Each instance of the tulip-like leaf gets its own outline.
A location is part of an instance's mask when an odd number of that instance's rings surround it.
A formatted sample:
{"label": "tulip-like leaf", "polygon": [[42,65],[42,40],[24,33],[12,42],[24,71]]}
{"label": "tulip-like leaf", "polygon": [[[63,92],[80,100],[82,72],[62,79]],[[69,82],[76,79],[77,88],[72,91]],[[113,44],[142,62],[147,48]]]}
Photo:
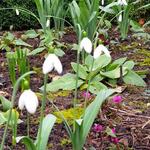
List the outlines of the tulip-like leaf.
{"label": "tulip-like leaf", "polygon": [[45,47],[40,47],[35,49],[31,52],[27,54],[29,55],[28,56],[34,55],[33,56],[37,54],[43,52],[41,51],[45,50]]}
{"label": "tulip-like leaf", "polygon": [[[88,75],[86,71],[87,71],[87,69],[81,65],[79,63],[79,77],[82,79],[86,79],[87,75]],[[77,73],[77,63],[71,63],[71,65],[74,71]]]}
{"label": "tulip-like leaf", "polygon": [[10,109],[11,103],[9,100],[2,96],[0,96],[0,100],[2,104],[3,111],[6,111]]}
{"label": "tulip-like leaf", "polygon": [[22,46],[31,47],[33,47],[22,40],[20,39],[18,39],[13,42],[13,43],[18,46]]}
{"label": "tulip-like leaf", "polygon": [[[71,90],[75,89],[76,79],[76,75],[68,73],[69,74],[67,74],[63,76],[59,79],[51,82],[52,83],[47,84],[47,90],[46,88],[47,92],[49,91],[54,92],[55,92],[61,89],[64,90]],[[78,81],[78,87],[80,87],[84,82],[85,81],[79,80]],[[43,87],[39,88],[42,90],[43,90]]]}
{"label": "tulip-like leaf", "polygon": [[[102,72],[101,70],[100,74],[106,77],[113,79],[119,78],[120,76],[120,67],[117,67],[117,68],[111,71],[106,72]],[[127,74],[128,71],[126,67],[123,67],[123,76]]]}
{"label": "tulip-like leaf", "polygon": [[123,66],[124,68],[125,66],[128,70],[132,70],[134,67],[135,63],[132,61],[128,61],[124,63]]}
{"label": "tulip-like leaf", "polygon": [[36,148],[32,140],[33,139],[28,138],[30,137],[24,136],[20,136],[16,138],[16,142],[19,143],[20,142],[24,144],[25,144],[25,145],[27,149],[28,150],[36,150]]}
{"label": "tulip-like leaf", "polygon": [[[53,127],[55,122],[56,122],[56,117],[54,115],[50,114],[48,114],[43,120],[42,124],[41,137],[42,138],[37,139],[37,146],[40,141],[40,143],[38,149],[41,150],[46,150],[47,148],[47,144],[50,133]],[[39,135],[38,137],[40,137]]]}
{"label": "tulip-like leaf", "polygon": [[25,32],[25,34],[27,37],[28,38],[35,38],[40,35],[38,33],[37,34],[35,30],[29,30]]}
{"label": "tulip-like leaf", "polygon": [[133,71],[129,70],[127,74],[127,76],[126,74],[123,78],[123,81],[127,84],[129,84],[139,86],[145,87],[146,85],[145,81],[137,74]]}

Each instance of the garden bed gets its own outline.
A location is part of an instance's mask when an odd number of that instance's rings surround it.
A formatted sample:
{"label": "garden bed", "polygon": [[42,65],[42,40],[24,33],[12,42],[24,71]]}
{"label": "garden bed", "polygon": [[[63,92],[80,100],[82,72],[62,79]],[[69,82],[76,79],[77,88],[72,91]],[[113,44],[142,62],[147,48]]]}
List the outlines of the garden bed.
{"label": "garden bed", "polygon": [[[117,87],[123,100],[122,100],[121,104],[117,105],[112,102],[111,96],[108,101],[104,104],[102,108],[102,112],[98,115],[95,121],[95,124],[101,125],[102,129],[101,131],[96,131],[92,128],[90,133],[87,139],[84,149],[91,150],[95,149],[100,150],[115,149],[121,149],[150,150],[150,72],[148,72],[145,80],[147,84],[146,88],[139,87],[118,83]],[[118,39],[118,34],[116,31],[116,37],[113,30],[113,35],[109,35],[110,44],[109,45],[109,50],[111,51],[111,55],[114,60],[121,57],[128,57],[128,59],[133,59],[137,64],[134,70],[143,70],[149,68],[150,64],[143,63],[147,57],[147,53],[150,53],[150,43],[145,41],[141,38],[134,38],[131,33],[125,41]],[[67,150],[72,149],[70,141],[66,131],[65,130],[63,123],[57,123],[54,127],[50,136],[48,145],[49,149],[56,150]],[[0,94],[10,99],[12,91],[12,87],[11,82],[9,78],[8,68],[6,58],[6,51],[0,51]],[[29,57],[29,61],[31,66],[31,70],[35,70],[39,73],[35,75],[32,75],[31,82],[31,88],[39,94],[40,90],[39,89],[43,84],[43,78],[41,72],[42,65],[44,61],[44,56],[47,52],[43,52],[33,57]],[[66,110],[72,107],[72,102],[74,95],[74,91],[60,91],[55,93],[47,93],[50,99],[53,99],[54,104],[61,110]],[[70,63],[76,61],[76,52],[67,47],[64,51],[65,51],[65,55],[61,59],[64,68],[63,73],[71,72],[71,67]],[[37,132],[39,120],[39,108],[36,113],[30,117],[30,136],[35,139]],[[8,150],[11,149],[18,150],[22,150],[26,148],[23,145],[19,144],[12,146],[11,131],[8,131],[7,137],[4,149]],[[26,134],[26,111],[20,112],[20,119],[24,121],[18,125],[17,133],[21,136]],[[74,33],[70,31],[66,33],[60,41],[66,45],[76,43],[76,37]],[[113,141],[110,136],[106,132],[106,127],[111,129],[115,129],[118,141]],[[46,114],[56,111],[49,101],[47,99],[47,103],[45,111]],[[79,91],[78,98],[82,106],[84,101],[83,91]],[[26,42],[36,47],[39,41],[37,39],[33,39]],[[50,72],[49,77],[49,83],[51,78],[53,78],[57,75]],[[0,132],[0,138],[3,134],[3,128],[1,125]],[[13,32],[14,35],[19,37],[21,33]],[[92,95],[88,102],[92,102],[94,96]],[[17,99],[20,95],[18,92]],[[17,100],[15,103],[17,108]],[[41,99],[40,95],[38,99]]]}

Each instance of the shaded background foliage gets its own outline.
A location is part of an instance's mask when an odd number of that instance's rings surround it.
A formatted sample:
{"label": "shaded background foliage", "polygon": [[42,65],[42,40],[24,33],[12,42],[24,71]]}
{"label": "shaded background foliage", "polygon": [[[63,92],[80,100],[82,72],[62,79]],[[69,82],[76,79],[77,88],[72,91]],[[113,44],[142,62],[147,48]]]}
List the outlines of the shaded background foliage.
{"label": "shaded background foliage", "polygon": [[[0,30],[8,30],[12,24],[13,26],[13,30],[21,30],[33,28],[39,28],[40,26],[36,19],[30,15],[29,15],[25,13],[20,12],[20,14],[21,15],[17,16],[14,10],[0,10]],[[15,7],[16,6],[25,8],[30,10],[36,14],[37,14],[36,6],[34,2],[34,0],[0,0],[0,9],[3,8]],[[150,18],[149,13],[150,15],[150,9],[144,9],[146,10],[142,10],[133,16],[137,20],[140,18],[146,18],[146,20],[149,20]],[[141,0],[140,5],[140,6],[135,6],[134,10],[135,9],[139,7],[143,5],[148,4],[150,3],[150,0]],[[106,4],[111,2],[114,0],[105,0],[105,2]],[[73,0],[65,0],[66,4],[66,5]],[[70,22],[69,12],[67,18]]]}

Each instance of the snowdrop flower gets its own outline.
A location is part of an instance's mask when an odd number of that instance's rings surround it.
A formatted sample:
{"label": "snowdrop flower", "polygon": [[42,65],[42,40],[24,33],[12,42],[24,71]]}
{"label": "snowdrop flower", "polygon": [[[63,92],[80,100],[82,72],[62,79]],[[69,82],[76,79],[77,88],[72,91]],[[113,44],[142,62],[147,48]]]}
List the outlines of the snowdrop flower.
{"label": "snowdrop flower", "polygon": [[19,15],[19,11],[20,10],[16,9],[16,15]]}
{"label": "snowdrop flower", "polygon": [[127,0],[118,0],[118,5],[128,5],[126,1]]}
{"label": "snowdrop flower", "polygon": [[101,3],[103,6],[104,4],[104,0],[102,0]]}
{"label": "snowdrop flower", "polygon": [[38,99],[35,93],[30,89],[26,90],[24,90],[24,91],[21,95],[19,99],[19,101],[18,105],[20,110],[23,110],[24,106],[25,107],[27,111],[31,114],[34,114],[35,113],[38,106]]}
{"label": "snowdrop flower", "polygon": [[48,19],[46,23],[46,27],[49,27],[50,25],[50,20]]}
{"label": "snowdrop flower", "polygon": [[49,54],[47,58],[45,60],[43,64],[43,73],[46,74],[50,72],[54,69],[60,74],[61,74],[63,69],[62,70],[62,65],[58,57],[54,54]]}
{"label": "snowdrop flower", "polygon": [[101,43],[94,51],[94,58],[97,59],[102,53],[103,52],[104,52],[106,56],[111,57],[110,54],[109,50],[107,49],[108,48],[103,45]]}
{"label": "snowdrop flower", "polygon": [[119,16],[118,21],[121,22],[122,22],[122,12]]}
{"label": "snowdrop flower", "polygon": [[84,37],[81,42],[80,44],[80,48],[81,50],[84,49],[87,53],[91,53],[92,49],[92,43],[89,38],[85,37]]}

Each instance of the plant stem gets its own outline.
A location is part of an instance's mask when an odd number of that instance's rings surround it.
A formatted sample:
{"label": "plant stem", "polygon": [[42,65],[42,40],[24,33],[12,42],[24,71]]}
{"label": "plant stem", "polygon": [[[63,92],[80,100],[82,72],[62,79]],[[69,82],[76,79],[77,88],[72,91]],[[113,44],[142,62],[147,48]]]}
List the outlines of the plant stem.
{"label": "plant stem", "polygon": [[[79,71],[79,66],[80,54],[80,50],[78,50],[77,53],[77,65],[76,78],[75,89],[73,102],[74,112],[74,122],[76,118],[76,108],[77,102],[77,98],[78,94],[77,96],[78,89],[78,85]],[[73,126],[73,132],[75,129],[75,123]]]}
{"label": "plant stem", "polygon": [[42,128],[42,123],[44,116],[44,111],[46,103],[46,88],[48,76],[48,74],[45,74],[44,77],[44,87],[43,96],[41,109],[40,120],[40,124],[38,136],[38,141],[37,145],[38,143],[37,149],[41,148],[40,147],[41,136]]}
{"label": "plant stem", "polygon": [[[92,78],[89,78],[88,82],[88,86],[86,92],[85,100],[84,105],[84,111],[85,111],[87,104],[87,97],[90,86],[90,83]],[[90,72],[92,72],[94,63],[94,58],[93,58]]]}
{"label": "plant stem", "polygon": [[8,120],[5,127],[3,136],[2,141],[0,146],[0,150],[4,150],[3,149],[5,142],[7,132],[9,124],[11,118],[12,110],[14,106],[14,102],[16,97],[17,91],[19,87],[20,83],[24,77],[28,76],[27,75],[35,73],[34,71],[29,71],[31,72],[28,72],[21,76],[17,81],[14,86],[12,95],[11,102],[10,110],[8,116]]}

